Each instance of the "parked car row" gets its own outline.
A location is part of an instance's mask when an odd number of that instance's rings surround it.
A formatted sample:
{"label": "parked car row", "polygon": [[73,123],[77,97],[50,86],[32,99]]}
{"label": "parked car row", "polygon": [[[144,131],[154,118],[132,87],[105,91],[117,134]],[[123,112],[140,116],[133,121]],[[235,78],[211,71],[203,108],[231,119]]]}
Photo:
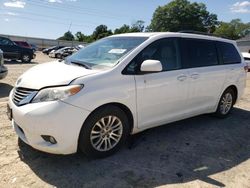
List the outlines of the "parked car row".
{"label": "parked car row", "polygon": [[43,50],[43,53],[49,55],[49,57],[63,59],[66,57],[71,55],[76,52],[84,46],[69,47],[65,46],[54,46]]}
{"label": "parked car row", "polygon": [[36,57],[35,52],[32,48],[24,47],[24,45],[23,43],[18,45],[17,43],[9,39],[4,37],[0,37],[0,48],[3,52],[4,58],[14,60],[20,60],[25,63],[29,63],[30,61]]}

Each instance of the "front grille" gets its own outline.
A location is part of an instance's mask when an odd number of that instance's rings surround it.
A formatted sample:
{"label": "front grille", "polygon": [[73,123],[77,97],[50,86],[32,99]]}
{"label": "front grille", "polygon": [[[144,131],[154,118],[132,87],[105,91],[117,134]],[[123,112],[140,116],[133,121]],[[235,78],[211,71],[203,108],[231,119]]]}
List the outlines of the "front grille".
{"label": "front grille", "polygon": [[17,105],[21,105],[21,102],[25,99],[34,94],[35,91],[36,93],[36,90],[29,89],[25,88],[16,88],[14,89],[13,98],[13,102]]}

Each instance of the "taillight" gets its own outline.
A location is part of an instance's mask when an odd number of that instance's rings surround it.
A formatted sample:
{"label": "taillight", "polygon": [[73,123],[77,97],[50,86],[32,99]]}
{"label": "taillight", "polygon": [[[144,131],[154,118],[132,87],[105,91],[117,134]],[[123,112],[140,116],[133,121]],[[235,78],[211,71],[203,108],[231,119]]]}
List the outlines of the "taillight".
{"label": "taillight", "polygon": [[245,73],[246,72],[248,72],[248,66],[244,66]]}

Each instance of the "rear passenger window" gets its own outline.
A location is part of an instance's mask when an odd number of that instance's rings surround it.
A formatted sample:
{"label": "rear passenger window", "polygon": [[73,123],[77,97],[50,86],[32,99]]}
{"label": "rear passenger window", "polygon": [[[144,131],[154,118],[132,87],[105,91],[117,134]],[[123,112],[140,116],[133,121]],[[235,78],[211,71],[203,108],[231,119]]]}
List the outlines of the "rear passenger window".
{"label": "rear passenger window", "polygon": [[217,42],[217,46],[221,54],[221,57],[224,64],[230,64],[239,63],[241,62],[241,58],[238,52],[233,44],[229,43],[221,42]]}
{"label": "rear passenger window", "polygon": [[184,62],[184,67],[187,68],[202,67],[206,66],[210,66],[219,65],[218,60],[216,46],[214,41],[205,40],[195,39],[183,39],[182,42],[182,51]]}

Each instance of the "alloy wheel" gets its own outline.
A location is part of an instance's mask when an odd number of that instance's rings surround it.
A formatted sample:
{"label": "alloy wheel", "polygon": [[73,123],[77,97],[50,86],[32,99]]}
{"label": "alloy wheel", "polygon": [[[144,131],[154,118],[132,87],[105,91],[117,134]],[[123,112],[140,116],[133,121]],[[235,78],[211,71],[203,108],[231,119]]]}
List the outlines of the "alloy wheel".
{"label": "alloy wheel", "polygon": [[123,126],[121,120],[117,117],[113,115],[109,115],[100,119],[100,120],[96,122],[91,131],[90,136],[90,140],[92,145],[96,150],[101,151],[108,151],[115,147],[119,142],[122,136],[123,132]]}
{"label": "alloy wheel", "polygon": [[226,93],[223,97],[221,101],[220,108],[220,110],[223,115],[227,114],[230,110],[233,104],[233,97],[231,93]]}

